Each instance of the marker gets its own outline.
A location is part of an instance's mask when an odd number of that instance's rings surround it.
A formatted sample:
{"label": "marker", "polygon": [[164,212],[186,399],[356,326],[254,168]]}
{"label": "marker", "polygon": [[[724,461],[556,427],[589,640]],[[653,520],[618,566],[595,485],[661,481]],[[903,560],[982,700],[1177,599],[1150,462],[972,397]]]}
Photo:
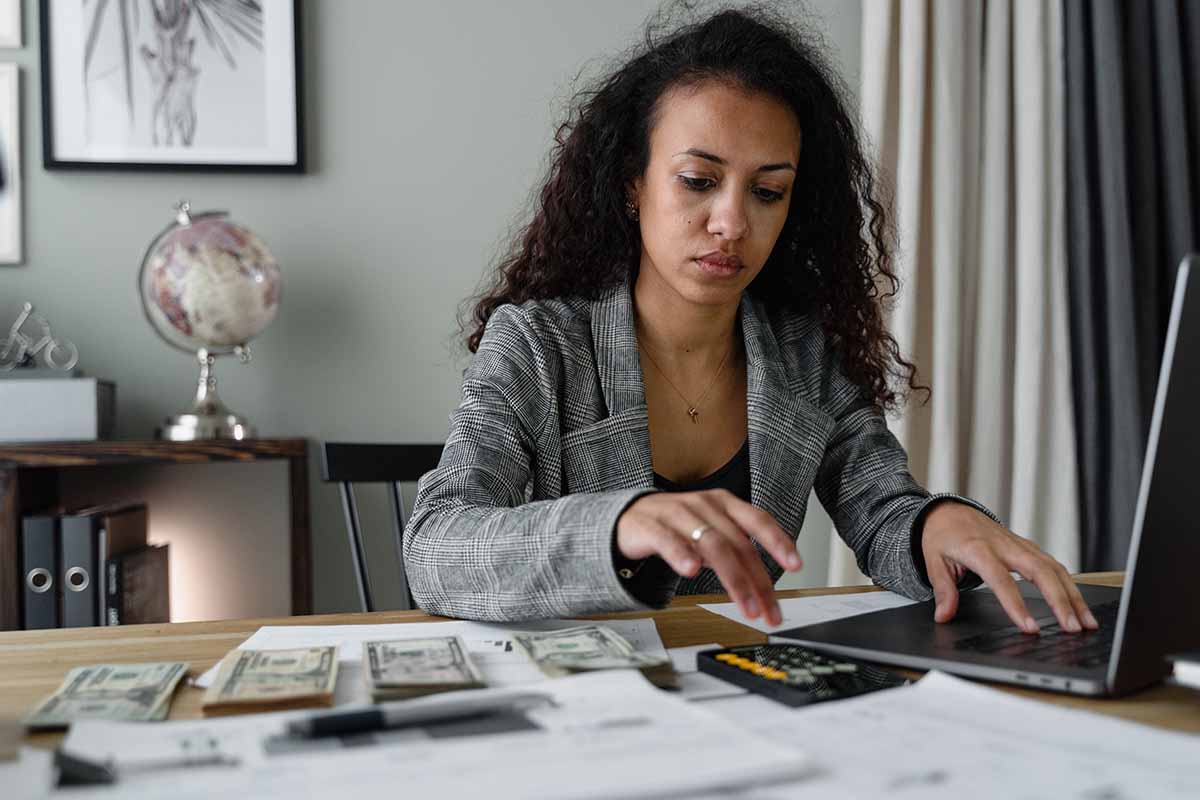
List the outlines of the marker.
{"label": "marker", "polygon": [[459,696],[427,697],[315,714],[288,723],[287,730],[290,736],[300,738],[347,735],[464,718],[506,711],[518,711],[552,703],[552,696],[541,692],[525,692],[477,695],[472,691]]}

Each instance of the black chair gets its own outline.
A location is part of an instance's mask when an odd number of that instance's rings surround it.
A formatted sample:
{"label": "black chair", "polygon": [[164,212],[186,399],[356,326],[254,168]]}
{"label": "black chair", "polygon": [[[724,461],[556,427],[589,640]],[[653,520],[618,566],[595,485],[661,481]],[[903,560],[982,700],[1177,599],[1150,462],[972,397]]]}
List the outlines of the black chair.
{"label": "black chair", "polygon": [[389,485],[397,561],[406,601],[405,609],[415,607],[404,570],[403,553],[403,498],[400,483],[416,481],[438,464],[443,448],[442,444],[370,444],[326,442],[323,446],[322,478],[325,482],[340,482],[341,495],[360,598],[364,611],[375,611],[366,562],[357,504],[353,484],[360,483],[385,483]]}

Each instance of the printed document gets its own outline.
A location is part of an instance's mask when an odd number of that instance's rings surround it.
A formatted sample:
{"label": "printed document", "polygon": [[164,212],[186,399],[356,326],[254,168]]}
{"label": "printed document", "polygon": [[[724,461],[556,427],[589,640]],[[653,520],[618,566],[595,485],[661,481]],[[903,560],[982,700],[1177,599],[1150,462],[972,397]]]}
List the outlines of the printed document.
{"label": "printed document", "polygon": [[698,670],[697,655],[700,651],[721,648],[717,642],[699,645],[672,648],[668,651],[678,678],[679,693],[684,699],[692,701],[708,700],[745,694],[747,690],[739,686]]}
{"label": "printed document", "polygon": [[1181,800],[1200,797],[1200,738],[1018,696],[933,671],[916,684],[792,710],[757,695],[708,701],[702,706],[775,742],[802,745],[812,760],[815,776],[742,794],[712,793],[702,797],[752,797],[756,800],[782,800],[786,798],[918,798],[932,800],[1043,798],[1050,800]]}
{"label": "printed document", "polygon": [[914,601],[889,591],[837,594],[783,599],[779,600],[783,623],[777,627],[770,626],[762,618],[751,620],[743,616],[735,603],[699,604],[702,608],[764,633],[828,621],[911,604],[917,601]]}
{"label": "printed document", "polygon": [[[86,796],[131,798],[169,797],[173,800],[219,797],[363,797],[375,796],[525,798],[605,798],[692,795],[711,790],[727,795],[737,786],[794,779],[808,771],[806,758],[795,743],[775,742],[753,734],[698,705],[653,688],[636,670],[612,670],[547,680],[527,688],[550,693],[553,704],[524,713],[534,725],[496,733],[456,736],[355,736],[352,741],[315,740],[313,748],[276,747],[287,720],[304,711],[204,720],[140,724],[85,720],[73,726],[63,745],[69,753],[92,760],[115,762],[117,772],[129,774],[110,787],[90,790]],[[167,762],[199,740],[238,764],[146,769],[146,762]]]}

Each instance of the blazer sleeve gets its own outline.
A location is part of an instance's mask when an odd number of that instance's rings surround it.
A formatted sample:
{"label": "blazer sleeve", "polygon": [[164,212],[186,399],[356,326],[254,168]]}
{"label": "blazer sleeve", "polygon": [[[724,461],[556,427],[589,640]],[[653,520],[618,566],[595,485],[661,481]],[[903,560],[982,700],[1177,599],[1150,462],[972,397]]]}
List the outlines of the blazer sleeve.
{"label": "blazer sleeve", "polygon": [[[933,597],[920,550],[920,538],[926,514],[936,504],[950,500],[970,505],[999,523],[995,514],[974,500],[951,493],[932,495],[919,485],[909,472],[906,452],[888,428],[884,414],[874,402],[836,368],[830,372],[832,385],[830,408],[835,424],[814,484],[817,496],[832,518],[840,536],[854,552],[859,568],[880,586],[913,599],[924,600]],[[968,571],[959,582],[959,589],[973,588],[982,582],[976,574]]]}
{"label": "blazer sleeve", "polygon": [[419,481],[413,512],[403,538],[404,563],[414,600],[428,613],[468,619],[506,621],[646,609],[623,586],[613,566],[612,541],[617,519],[629,504],[651,489],[572,494],[556,499],[527,502],[540,455],[557,446],[556,429],[557,366],[519,308],[502,305],[490,318],[482,341],[464,377],[461,402],[451,416],[447,441],[439,465]]}

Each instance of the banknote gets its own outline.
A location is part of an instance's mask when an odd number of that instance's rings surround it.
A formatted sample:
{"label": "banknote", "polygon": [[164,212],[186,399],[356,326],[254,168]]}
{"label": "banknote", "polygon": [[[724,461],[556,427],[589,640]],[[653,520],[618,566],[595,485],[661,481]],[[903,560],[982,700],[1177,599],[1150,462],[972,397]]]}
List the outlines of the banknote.
{"label": "banknote", "polygon": [[573,673],[603,669],[635,668],[641,670],[645,676],[657,685],[670,687],[676,684],[675,673],[668,658],[639,652],[622,636],[610,628],[600,625],[588,625],[571,628],[544,632],[515,632],[512,639],[523,649],[547,677],[559,677]]}
{"label": "banknote", "polygon": [[31,728],[63,727],[78,719],[99,719],[129,721],[148,721],[165,719],[173,694],[189,665],[183,662],[156,662],[136,664],[104,664],[84,666],[72,669],[56,692],[45,700],[26,717],[25,724]]}
{"label": "banknote", "polygon": [[11,761],[18,758],[22,732],[19,723],[14,719],[0,718],[0,762]]}
{"label": "banknote", "polygon": [[233,650],[223,659],[211,686],[206,691],[202,703],[204,714],[235,713],[326,705],[332,704],[338,671],[337,648],[333,646],[278,650]]}
{"label": "banknote", "polygon": [[375,701],[406,698],[439,692],[484,687],[485,683],[480,672],[471,659],[464,642],[460,636],[438,637],[364,642],[363,660],[364,668],[363,673],[368,690]]}

